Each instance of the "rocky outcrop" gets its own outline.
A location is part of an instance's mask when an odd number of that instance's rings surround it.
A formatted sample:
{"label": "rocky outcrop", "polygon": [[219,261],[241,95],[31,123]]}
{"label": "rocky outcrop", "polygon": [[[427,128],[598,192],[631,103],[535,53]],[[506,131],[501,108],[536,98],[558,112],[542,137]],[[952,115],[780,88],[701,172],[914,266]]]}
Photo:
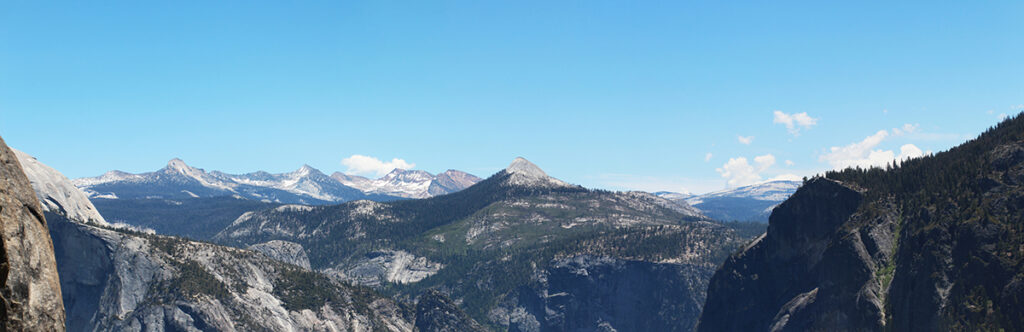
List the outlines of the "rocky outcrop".
{"label": "rocky outcrop", "polygon": [[324,330],[357,331],[381,330],[392,331],[412,331],[413,318],[403,306],[364,289],[353,288],[334,281],[324,275],[271,259],[256,252],[161,236],[140,234],[91,226],[60,219],[53,224],[64,288],[68,290],[65,300],[69,312],[68,325],[72,331],[241,331],[257,330],[280,331],[319,331]]}
{"label": "rocky outcrop", "polygon": [[24,170],[42,206],[44,211],[64,216],[73,220],[104,225],[106,222],[84,192],[73,185],[70,179],[54,169],[42,163],[32,156],[16,149],[11,148]]}
{"label": "rocky outcrop", "polygon": [[429,261],[426,257],[418,257],[402,250],[383,250],[369,253],[354,263],[341,265],[333,268],[324,269],[326,272],[348,282],[368,286],[380,286],[386,283],[408,284],[417,282],[435,274],[445,266],[441,264]]}
{"label": "rocky outcrop", "polygon": [[65,316],[53,248],[42,208],[14,152],[0,138],[0,233],[0,301],[0,331],[63,331]]}
{"label": "rocky outcrop", "polygon": [[446,296],[435,290],[429,290],[418,298],[416,306],[416,317],[415,326],[418,331],[423,332],[462,331],[468,332],[479,331],[487,331],[484,328],[471,318]]}
{"label": "rocky outcrop", "polygon": [[704,290],[714,267],[626,260],[603,256],[582,255],[557,259],[550,268],[537,272],[531,285],[521,287],[505,299],[500,307],[490,311],[491,321],[507,326],[510,331],[691,331],[695,325],[704,301]]}

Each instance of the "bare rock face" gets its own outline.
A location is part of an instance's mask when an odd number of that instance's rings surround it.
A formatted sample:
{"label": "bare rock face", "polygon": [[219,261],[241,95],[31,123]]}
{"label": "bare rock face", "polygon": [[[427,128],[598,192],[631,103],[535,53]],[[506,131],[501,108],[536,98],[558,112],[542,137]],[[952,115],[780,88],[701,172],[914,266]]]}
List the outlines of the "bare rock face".
{"label": "bare rock face", "polygon": [[714,267],[688,264],[658,263],[634,260],[627,260],[606,256],[580,255],[556,259],[551,267],[536,271],[531,284],[523,287],[505,297],[498,307],[489,313],[493,322],[507,327],[510,331],[691,331],[699,316],[704,299],[703,293]]}
{"label": "bare rock face", "polygon": [[64,320],[65,316],[53,248],[41,206],[16,156],[0,138],[0,205],[0,268],[0,298],[2,302],[0,317],[0,331],[64,331]]}
{"label": "bare rock face", "polygon": [[698,329],[702,331],[743,330],[799,331],[804,330],[880,330],[884,325],[884,292],[881,272],[891,259],[896,216],[893,205],[879,203],[873,213],[856,212],[863,198],[862,193],[835,181],[819,178],[809,182],[774,211],[767,234],[727,260],[710,282],[703,314]]}
{"label": "bare rock face", "polygon": [[275,240],[249,246],[248,249],[260,252],[273,259],[298,266],[306,269],[310,269],[310,264],[304,249],[300,244],[292,242],[280,240]]}

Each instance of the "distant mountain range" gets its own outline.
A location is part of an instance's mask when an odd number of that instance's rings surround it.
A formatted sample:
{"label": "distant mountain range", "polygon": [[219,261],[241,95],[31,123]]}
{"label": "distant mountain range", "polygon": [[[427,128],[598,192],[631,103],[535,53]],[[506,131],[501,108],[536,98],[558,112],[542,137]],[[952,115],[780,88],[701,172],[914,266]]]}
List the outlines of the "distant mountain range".
{"label": "distant mountain range", "polygon": [[[609,327],[621,330],[690,330],[701,310],[705,285],[719,262],[753,236],[748,232],[714,223],[684,202],[675,202],[647,193],[591,190],[556,179],[525,159],[517,158],[508,168],[462,191],[437,197],[381,202],[362,200],[327,206],[269,203],[243,198],[257,181],[281,192],[307,185],[283,186],[288,180],[321,178],[309,167],[288,174],[241,177],[202,171],[174,161],[164,170],[140,175],[118,175],[121,187],[78,181],[96,194],[118,195],[119,199],[92,199],[114,207],[95,207],[60,174],[38,163],[31,168],[38,196],[50,202],[45,211],[52,230],[70,326],[86,330],[129,330],[141,322],[171,329],[242,327],[249,330],[261,325],[273,330],[315,330],[317,326],[362,326],[372,329],[412,330],[411,321],[421,330],[479,330],[476,320],[508,330],[592,330]],[[224,227],[212,241],[246,250],[133,231],[102,222],[117,207],[136,224],[148,213],[182,215],[174,220],[181,235],[204,237],[201,232]],[[398,294],[389,299],[361,287],[388,287]],[[400,170],[379,180],[412,183]],[[158,198],[142,194],[145,185],[164,187],[149,193],[174,194]],[[404,300],[421,297],[413,311],[400,309]]]}
{"label": "distant mountain range", "polygon": [[697,209],[705,215],[715,220],[728,221],[750,221],[767,222],[773,208],[788,198],[802,185],[802,181],[772,181],[699,195],[694,195],[671,192],[656,192],[655,195],[672,201],[685,202]]}
{"label": "distant mountain range", "polygon": [[412,296],[428,289],[442,289],[473,318],[503,331],[566,331],[609,330],[632,331],[686,331],[692,328],[704,300],[702,290],[719,261],[756,235],[710,221],[685,202],[675,202],[644,192],[617,192],[591,190],[553,178],[525,159],[517,158],[505,169],[462,191],[432,198],[386,202],[357,201],[328,206],[287,205],[245,213],[210,240],[214,242],[243,248],[281,240],[295,244],[296,251],[305,251],[310,267],[354,284],[391,288],[402,296]]}
{"label": "distant mountain range", "polygon": [[290,173],[274,174],[262,171],[238,175],[215,171],[207,172],[202,169],[189,166],[182,160],[176,158],[169,161],[166,167],[153,172],[134,174],[118,171],[110,171],[98,177],[76,179],[72,182],[92,199],[181,199],[207,197],[232,196],[266,202],[315,205],[332,204],[363,199],[383,201],[405,198],[422,198],[451,193],[461,190],[481,180],[468,173],[452,170],[434,176],[424,171],[396,169],[382,178],[373,180],[339,173],[329,176],[308,165]]}

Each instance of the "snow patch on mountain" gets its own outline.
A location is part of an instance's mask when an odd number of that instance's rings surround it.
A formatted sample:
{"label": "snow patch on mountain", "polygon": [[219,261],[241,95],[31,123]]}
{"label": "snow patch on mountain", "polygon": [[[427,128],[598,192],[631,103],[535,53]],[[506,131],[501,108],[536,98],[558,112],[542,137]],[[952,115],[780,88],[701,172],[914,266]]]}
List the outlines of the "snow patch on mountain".
{"label": "snow patch on mountain", "polygon": [[733,220],[766,222],[773,208],[790,196],[802,185],[802,181],[772,181],[736,188],[713,192],[701,195],[692,195],[667,192],[658,192],[654,195],[677,202],[685,203],[699,210],[705,215],[714,219],[727,221]]}
{"label": "snow patch on mountain", "polygon": [[460,171],[450,170],[436,175],[420,170],[414,170],[394,169],[383,177],[376,179],[369,179],[364,177],[336,172],[330,177],[346,185],[358,189],[366,193],[379,194],[407,198],[424,198],[451,193],[467,188],[480,181],[478,177]]}
{"label": "snow patch on mountain", "polygon": [[109,171],[98,177],[81,178],[70,180],[76,187],[86,187],[98,184],[120,181],[140,180],[142,177],[139,175],[113,170],[114,171]]}

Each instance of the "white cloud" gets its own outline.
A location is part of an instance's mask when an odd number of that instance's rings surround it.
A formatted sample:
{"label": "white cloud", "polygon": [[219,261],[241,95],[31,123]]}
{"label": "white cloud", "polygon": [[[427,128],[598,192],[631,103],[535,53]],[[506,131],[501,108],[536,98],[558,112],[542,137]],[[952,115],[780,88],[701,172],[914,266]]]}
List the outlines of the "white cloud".
{"label": "white cloud", "polygon": [[793,161],[789,160],[785,160],[785,165],[788,166],[792,166],[796,164]]}
{"label": "white cloud", "polygon": [[869,136],[860,142],[841,147],[831,147],[828,154],[823,155],[818,159],[828,162],[833,168],[838,169],[857,166],[864,168],[872,166],[880,166],[892,161],[896,155],[892,151],[872,150],[890,135],[886,130],[881,130],[873,135]]}
{"label": "white cloud", "polygon": [[773,123],[784,124],[789,132],[794,136],[798,136],[801,128],[808,129],[817,124],[818,119],[810,117],[806,112],[790,114],[777,110],[774,113]]}
{"label": "white cloud", "polygon": [[925,154],[921,149],[916,146],[912,144],[906,144],[901,146],[899,155],[898,160],[901,161],[905,160],[909,158],[916,158],[924,156]]}
{"label": "white cloud", "polygon": [[[874,166],[882,167],[896,160],[900,162],[908,158],[916,158],[927,154],[913,144],[906,144],[901,146],[899,156],[892,150],[874,149],[890,136],[889,131],[881,130],[861,141],[840,147],[831,147],[827,153],[819,157],[819,160],[827,162],[835,169],[841,169],[849,167],[855,167],[868,168]],[[916,126],[905,125],[902,129],[892,129],[900,134],[916,131]]]}
{"label": "white cloud", "polygon": [[727,186],[734,187],[748,185],[761,181],[760,173],[764,171],[775,163],[775,157],[770,154],[765,155],[754,157],[754,165],[751,165],[745,157],[730,158],[724,165],[716,170],[722,177],[727,179]]}
{"label": "white cloud", "polygon": [[737,138],[739,142],[746,145],[750,145],[753,141],[754,140],[754,136],[738,136]]}
{"label": "white cloud", "polygon": [[709,152],[705,155],[704,161],[707,162],[711,160],[713,156],[713,154]]}
{"label": "white cloud", "polygon": [[373,174],[379,177],[384,175],[397,168],[404,169],[410,169],[416,166],[414,163],[409,163],[402,159],[394,158],[389,162],[385,162],[373,157],[356,154],[342,160],[341,164],[347,167],[346,173],[351,174]]}
{"label": "white cloud", "polygon": [[1000,121],[1004,120],[1009,116],[1005,113],[1000,113],[998,116],[998,117]]}

